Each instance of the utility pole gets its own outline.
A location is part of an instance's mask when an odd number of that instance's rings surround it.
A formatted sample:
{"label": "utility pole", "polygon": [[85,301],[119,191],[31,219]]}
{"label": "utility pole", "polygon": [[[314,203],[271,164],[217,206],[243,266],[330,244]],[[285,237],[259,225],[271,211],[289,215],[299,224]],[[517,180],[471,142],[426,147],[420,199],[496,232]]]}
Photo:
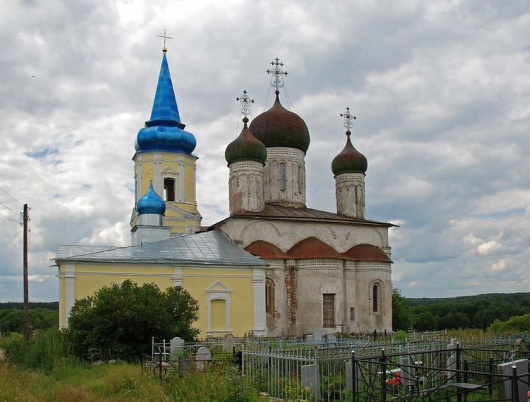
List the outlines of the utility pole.
{"label": "utility pole", "polygon": [[24,203],[23,212],[23,262],[24,296],[23,324],[24,328],[24,337],[26,341],[29,341],[31,337],[31,332],[29,320],[29,302],[28,269],[28,223],[29,219],[28,214],[28,205]]}

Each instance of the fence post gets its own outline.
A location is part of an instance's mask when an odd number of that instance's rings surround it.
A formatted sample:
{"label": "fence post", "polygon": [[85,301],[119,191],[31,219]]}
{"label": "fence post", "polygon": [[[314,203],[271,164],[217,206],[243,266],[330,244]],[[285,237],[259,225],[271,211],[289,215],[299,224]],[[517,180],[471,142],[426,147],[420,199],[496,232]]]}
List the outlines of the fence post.
{"label": "fence post", "polygon": [[459,342],[457,342],[456,347],[456,368],[457,374],[456,372],[457,382],[461,382],[461,370],[460,351]]}
{"label": "fence post", "polygon": [[489,395],[492,395],[493,387],[493,375],[494,369],[493,356],[490,356],[489,365],[489,373],[490,373],[488,377],[489,379],[488,387],[489,393]]}
{"label": "fence post", "polygon": [[[314,363],[316,367],[317,371],[318,379],[319,377],[319,382],[322,383],[320,374],[320,370],[318,364],[318,358],[317,356],[318,352],[318,348],[316,344],[314,347]],[[315,395],[315,401],[319,402],[320,398],[321,395],[320,395],[322,387],[321,384],[319,384],[316,390]]]}
{"label": "fence post", "polygon": [[161,384],[162,382],[162,353],[159,349],[159,378]]}
{"label": "fence post", "polygon": [[351,360],[352,380],[352,402],[356,402],[357,401],[356,397],[357,391],[357,387],[356,380],[357,382],[356,375],[356,369],[355,352],[356,351],[352,350],[351,355]]}
{"label": "fence post", "polygon": [[386,361],[385,350],[383,347],[382,352],[382,354],[380,359],[381,363],[381,369],[382,373],[381,378],[381,399],[382,401],[386,401],[386,370]]}

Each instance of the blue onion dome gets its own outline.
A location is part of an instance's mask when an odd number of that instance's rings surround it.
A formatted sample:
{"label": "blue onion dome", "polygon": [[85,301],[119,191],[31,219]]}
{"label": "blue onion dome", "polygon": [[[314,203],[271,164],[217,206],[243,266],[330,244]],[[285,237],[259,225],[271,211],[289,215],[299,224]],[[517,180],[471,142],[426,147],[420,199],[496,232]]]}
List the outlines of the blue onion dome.
{"label": "blue onion dome", "polygon": [[267,153],[265,145],[255,137],[247,126],[248,119],[247,117],[243,118],[244,126],[239,136],[227,146],[225,153],[225,158],[229,166],[232,162],[247,160],[257,161],[265,164]]}
{"label": "blue onion dome", "polygon": [[267,148],[272,147],[287,147],[299,149],[306,153],[309,146],[310,140],[309,131],[303,119],[296,114],[285,109],[281,104],[279,100],[279,91],[276,89],[276,99],[274,105],[267,111],[257,116],[252,122],[249,127],[254,136],[264,144]]}
{"label": "blue onion dome", "polygon": [[347,141],[345,146],[341,153],[337,155],[334,159],[332,163],[332,170],[335,176],[345,173],[361,173],[365,174],[367,170],[368,165],[366,157],[361,153],[355,149],[351,142],[350,138],[351,132],[348,130],[346,133]]}
{"label": "blue onion dome", "polygon": [[151,214],[164,215],[166,208],[166,204],[163,198],[158,195],[154,190],[151,181],[148,192],[138,199],[136,206],[139,215],[147,214]]}
{"label": "blue onion dome", "polygon": [[196,140],[193,134],[184,130],[185,126],[181,121],[165,52],[164,53],[160,73],[150,120],[145,123],[145,127],[139,130],[136,141],[135,148],[137,152],[150,152],[154,151],[171,152],[182,152],[191,155],[196,146]]}

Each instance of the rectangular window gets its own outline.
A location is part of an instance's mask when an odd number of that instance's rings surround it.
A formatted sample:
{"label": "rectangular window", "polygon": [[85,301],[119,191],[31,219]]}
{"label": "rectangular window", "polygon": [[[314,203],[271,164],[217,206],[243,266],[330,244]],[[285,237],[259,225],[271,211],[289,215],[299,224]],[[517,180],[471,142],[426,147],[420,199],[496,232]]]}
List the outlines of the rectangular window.
{"label": "rectangular window", "polygon": [[323,327],[335,327],[335,294],[323,294]]}
{"label": "rectangular window", "polygon": [[350,319],[351,321],[355,321],[355,309],[356,308],[352,307],[350,309]]}
{"label": "rectangular window", "polygon": [[164,181],[164,185],[165,201],[175,201],[175,180],[171,178],[165,178]]}

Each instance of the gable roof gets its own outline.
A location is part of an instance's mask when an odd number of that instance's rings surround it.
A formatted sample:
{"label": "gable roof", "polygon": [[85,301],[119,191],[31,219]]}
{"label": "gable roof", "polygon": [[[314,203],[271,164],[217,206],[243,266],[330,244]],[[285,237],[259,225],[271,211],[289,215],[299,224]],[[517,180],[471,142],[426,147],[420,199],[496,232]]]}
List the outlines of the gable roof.
{"label": "gable roof", "polygon": [[206,231],[193,234],[178,234],[170,239],[126,247],[90,246],[79,246],[63,245],[58,247],[56,261],[103,262],[117,262],[150,264],[169,263],[176,263],[204,265],[256,266],[264,267],[268,264],[247,252],[230,240],[228,236],[219,230]]}

